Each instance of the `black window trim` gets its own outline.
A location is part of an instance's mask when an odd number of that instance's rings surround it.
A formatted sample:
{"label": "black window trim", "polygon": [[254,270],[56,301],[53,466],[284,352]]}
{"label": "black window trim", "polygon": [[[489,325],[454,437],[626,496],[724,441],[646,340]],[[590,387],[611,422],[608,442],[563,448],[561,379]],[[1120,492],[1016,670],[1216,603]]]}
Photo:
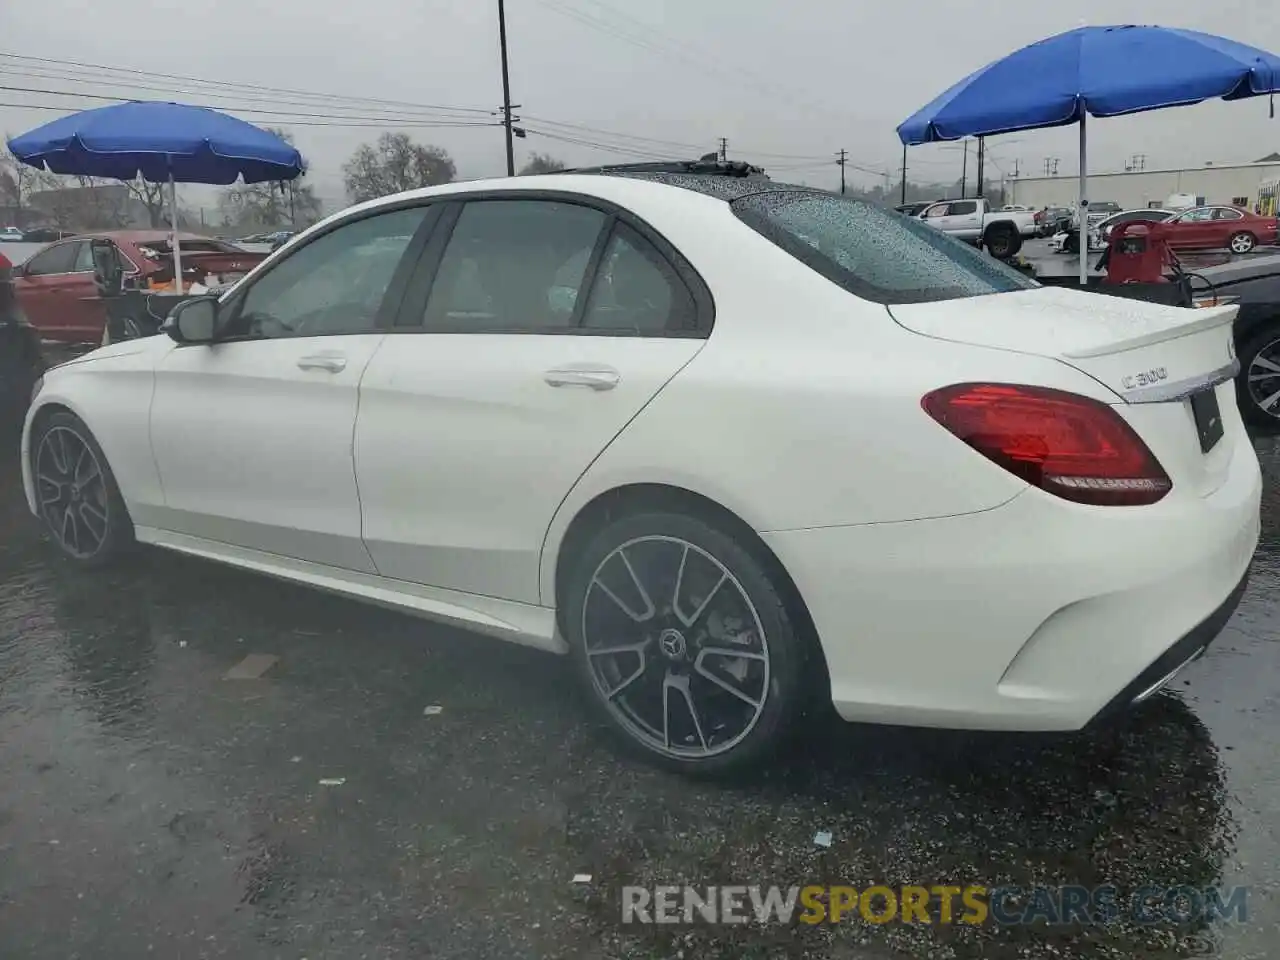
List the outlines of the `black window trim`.
{"label": "black window trim", "polygon": [[[256,283],[315,242],[341,228],[376,217],[416,208],[425,208],[423,220],[398,261],[376,315],[374,327],[369,333],[383,333],[394,332],[392,323],[401,308],[413,273],[420,257],[440,225],[442,210],[447,206],[439,197],[408,199],[364,210],[333,222],[289,251],[287,255],[233,291],[230,296],[219,304],[219,329],[225,329],[237,320],[246,298]],[[298,338],[234,336],[230,337],[215,337],[214,343],[236,343]],[[350,333],[316,333],[311,337],[351,336]]]}
{"label": "black window trim", "polygon": [[[392,326],[394,332],[434,335],[476,335],[594,336],[615,338],[706,339],[714,327],[715,304],[710,289],[700,274],[666,237],[635,213],[611,201],[591,195],[559,190],[532,190],[496,188],[448,195],[435,233],[424,250]],[[557,327],[471,330],[460,324],[457,329],[426,328],[425,323],[426,305],[447,246],[465,203],[492,200],[522,200],[571,204],[595,210],[605,217],[585,269],[570,325]],[[587,301],[607,245],[617,222],[622,222],[637,232],[669,266],[674,277],[684,285],[694,304],[696,321],[693,329],[645,331],[582,327]]]}

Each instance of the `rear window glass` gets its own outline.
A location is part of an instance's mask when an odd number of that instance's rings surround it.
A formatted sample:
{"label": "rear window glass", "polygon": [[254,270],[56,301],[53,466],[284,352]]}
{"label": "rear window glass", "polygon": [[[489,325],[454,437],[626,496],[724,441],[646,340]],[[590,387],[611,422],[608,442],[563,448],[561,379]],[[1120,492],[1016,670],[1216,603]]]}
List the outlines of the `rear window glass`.
{"label": "rear window glass", "polygon": [[1036,282],[1012,268],[918,220],[914,220],[866,202],[818,192],[791,191],[750,195],[730,204],[738,217],[746,224],[824,276],[859,297],[886,305],[950,300],[1039,287]]}

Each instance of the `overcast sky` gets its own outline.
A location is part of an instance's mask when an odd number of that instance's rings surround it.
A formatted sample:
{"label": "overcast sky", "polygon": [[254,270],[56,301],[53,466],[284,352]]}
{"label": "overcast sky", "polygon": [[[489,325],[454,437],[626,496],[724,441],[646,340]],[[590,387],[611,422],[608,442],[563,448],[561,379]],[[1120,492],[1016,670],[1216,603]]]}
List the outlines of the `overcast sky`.
{"label": "overcast sky", "polygon": [[[731,157],[754,160],[782,178],[827,185],[839,182],[833,153],[848,149],[853,181],[869,185],[897,175],[902,153],[893,127],[966,73],[1034,40],[1086,23],[1157,23],[1214,32],[1280,52],[1279,0],[972,0],[965,4],[928,0],[862,3],[834,0],[507,0],[512,96],[531,135],[517,142],[517,164],[535,150],[578,164],[711,152],[725,136]],[[355,146],[389,128],[448,149],[463,179],[504,173],[503,135],[497,126],[422,126],[428,122],[489,122],[501,96],[495,0],[120,0],[90,5],[81,0],[0,0],[0,86],[178,100],[222,107],[261,124],[288,126],[309,162],[319,194],[331,205],[342,202],[340,166]],[[1132,154],[1145,154],[1147,168],[1254,160],[1280,148],[1280,119],[1270,120],[1265,100],[1169,110],[1091,125],[1091,169],[1118,170]],[[1075,172],[1076,134],[1074,128],[992,138],[990,174],[1042,171],[1045,157],[1061,157],[1059,173]],[[0,130],[18,134],[60,114],[24,105],[98,106],[102,100],[0,89]],[[913,148],[909,163],[912,180],[951,180],[960,175],[959,147]],[[66,61],[218,81],[223,87],[118,72],[113,84],[98,70]]]}

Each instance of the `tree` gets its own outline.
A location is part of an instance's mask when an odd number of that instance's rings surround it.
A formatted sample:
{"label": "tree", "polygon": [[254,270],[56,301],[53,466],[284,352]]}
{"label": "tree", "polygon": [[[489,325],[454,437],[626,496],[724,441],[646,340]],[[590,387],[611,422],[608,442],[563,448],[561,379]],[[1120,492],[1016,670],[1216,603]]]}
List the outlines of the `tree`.
{"label": "tree", "polygon": [[355,203],[412,189],[451,182],[456,176],[455,164],[445,150],[434,146],[415,144],[407,135],[386,133],[379,137],[375,145],[362,144],[343,166],[344,183],[349,200]]}
{"label": "tree", "polygon": [[60,184],[60,178],[46,171],[37,169],[21,162],[7,149],[0,156],[0,205],[13,207],[15,224],[21,227],[33,218],[24,212],[28,208],[30,195],[41,190],[57,188]]}
{"label": "tree", "polygon": [[[322,205],[303,175],[293,180],[233,185],[224,190],[218,200],[224,226],[250,230],[279,227],[285,225],[295,230],[315,222],[322,215]],[[267,128],[269,132],[292,145],[293,137],[281,128]]]}
{"label": "tree", "polygon": [[132,197],[145,207],[149,221],[149,226],[153,228],[161,227],[166,225],[165,211],[166,203],[167,183],[151,183],[139,177],[128,183],[129,193]]}
{"label": "tree", "polygon": [[532,175],[559,172],[566,169],[566,164],[548,155],[539,154],[535,152],[530,159],[520,170],[518,175]]}

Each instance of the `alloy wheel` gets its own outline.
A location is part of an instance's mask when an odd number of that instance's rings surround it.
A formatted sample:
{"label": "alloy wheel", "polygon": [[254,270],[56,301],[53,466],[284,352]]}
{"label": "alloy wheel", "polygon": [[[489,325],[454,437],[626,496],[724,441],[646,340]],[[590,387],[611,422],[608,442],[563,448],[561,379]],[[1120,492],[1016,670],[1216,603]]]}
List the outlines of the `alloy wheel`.
{"label": "alloy wheel", "polygon": [[1249,234],[1237,234],[1230,239],[1230,248],[1234,253],[1241,254],[1250,252],[1254,246],[1254,240]]}
{"label": "alloy wheel", "polygon": [[733,749],[751,733],[766,706],[771,680],[769,647],[757,610],[738,579],[710,553],[680,538],[655,535],[634,539],[614,549],[598,565],[589,584],[582,606],[582,634],[593,687],[612,715],[632,737],[660,755],[682,759],[706,759]]}
{"label": "alloy wheel", "polygon": [[1246,371],[1247,385],[1250,398],[1256,407],[1273,420],[1280,420],[1280,338],[1276,338],[1265,344],[1255,353]]}
{"label": "alloy wheel", "polygon": [[110,509],[106,484],[101,465],[89,443],[77,431],[65,426],[54,426],[41,439],[33,465],[41,512],[52,534],[66,553],[81,559],[92,557],[102,548],[109,530]]}

